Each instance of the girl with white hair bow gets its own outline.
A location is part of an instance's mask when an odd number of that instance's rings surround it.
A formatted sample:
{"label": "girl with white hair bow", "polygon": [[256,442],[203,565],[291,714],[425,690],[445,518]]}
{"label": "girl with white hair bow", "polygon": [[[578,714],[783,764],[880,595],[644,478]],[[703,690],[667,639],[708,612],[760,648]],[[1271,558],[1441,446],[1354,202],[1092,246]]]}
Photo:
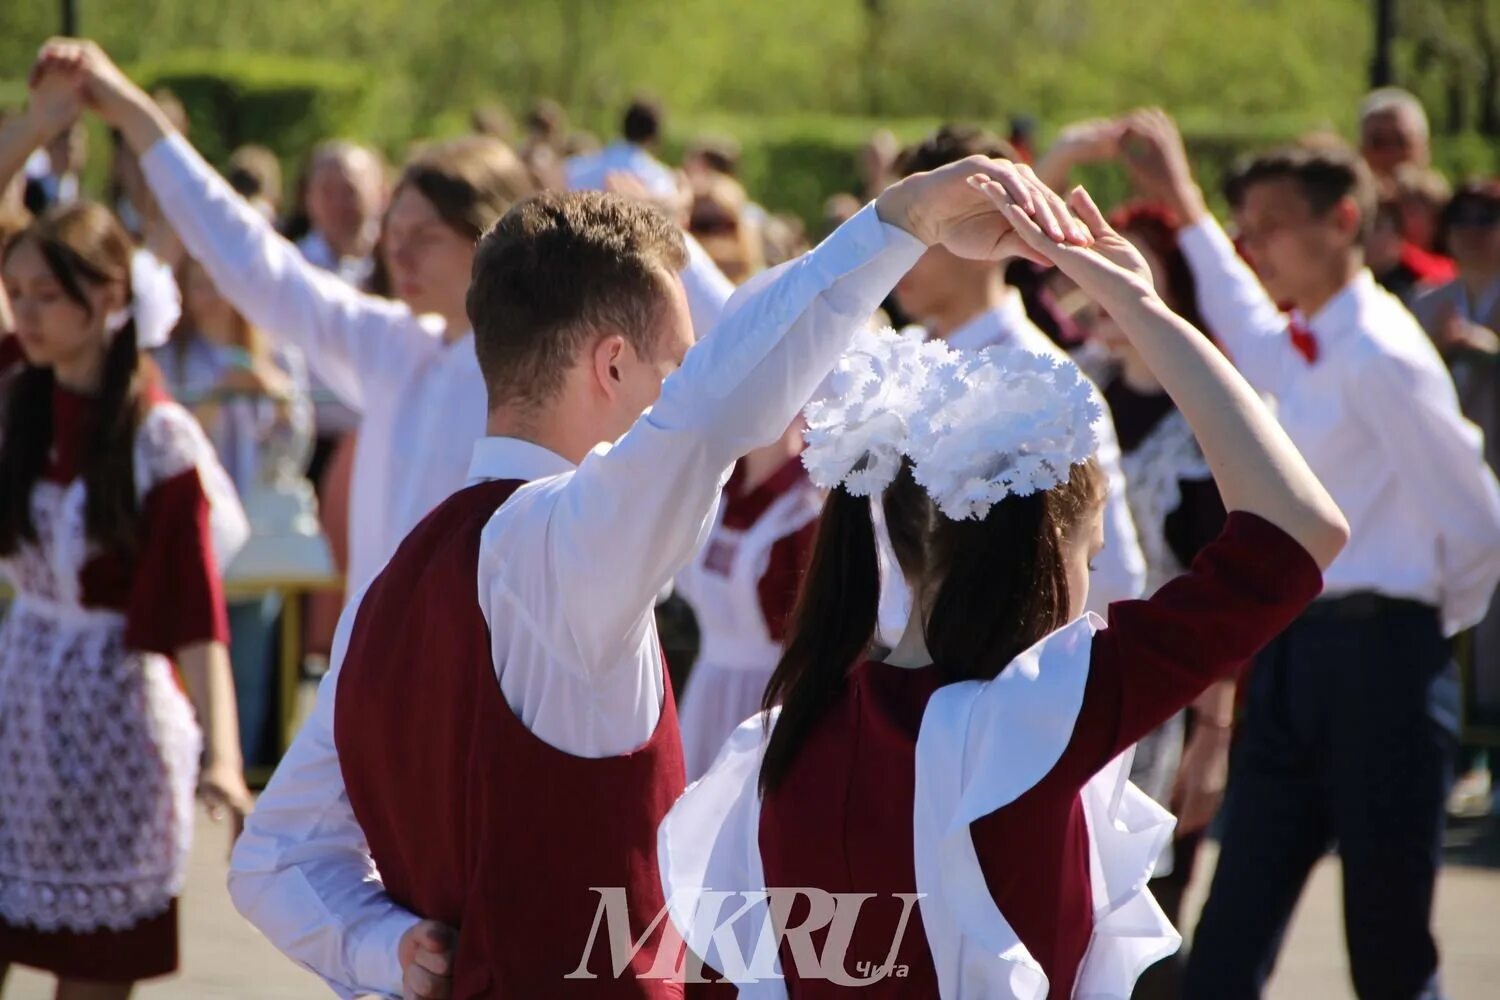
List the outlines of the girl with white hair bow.
{"label": "girl with white hair bow", "polygon": [[[1235,671],[1310,603],[1348,534],[1344,518],[1258,398],[1214,347],[1158,299],[1145,264],[1080,189],[1069,202],[1095,237],[1093,248],[1063,247],[1011,209],[1005,209],[1028,253],[1054,263],[1118,321],[1191,424],[1231,512],[1224,532],[1186,571],[1148,599],[1113,603],[1107,622],[1084,612],[1089,560],[1099,547],[1103,483],[1092,455],[1094,405],[1074,370],[1025,352],[991,350],[970,358],[888,333],[864,336],[809,411],[807,463],[815,481],[831,489],[799,610],[766,698],[767,711],[736,730],[707,776],[685,793],[659,830],[659,856],[672,919],[691,950],[748,996],[823,996],[860,984],[870,996],[1129,997],[1137,974],[1180,944],[1144,885],[1172,828],[1171,816],[1127,782],[1129,747],[1218,679]],[[869,660],[879,586],[871,506],[881,502],[902,570],[916,597],[904,639],[883,661]]]}

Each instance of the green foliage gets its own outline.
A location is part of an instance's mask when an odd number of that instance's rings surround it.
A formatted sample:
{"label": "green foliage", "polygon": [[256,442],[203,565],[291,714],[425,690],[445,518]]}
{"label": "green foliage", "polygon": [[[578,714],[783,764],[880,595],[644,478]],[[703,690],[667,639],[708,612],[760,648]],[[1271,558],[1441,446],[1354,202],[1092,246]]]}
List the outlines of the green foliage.
{"label": "green foliage", "polygon": [[149,90],[168,89],[182,102],[188,113],[191,139],[211,162],[222,164],[237,146],[249,142],[264,144],[284,158],[298,158],[315,142],[333,136],[370,136],[374,126],[370,99],[372,75],[355,65],[274,56],[186,52],[135,67],[131,75]]}
{"label": "green foliage", "polygon": [[[373,141],[398,162],[413,139],[460,131],[474,105],[496,99],[517,111],[542,94],[562,100],[578,126],[609,136],[623,101],[642,90],[662,96],[669,109],[670,155],[700,132],[729,134],[741,141],[746,185],[764,204],[816,220],[826,194],[855,187],[854,154],[878,124],[910,140],[941,119],[979,120],[1003,130],[1010,115],[1030,113],[1052,130],[1073,120],[1158,103],[1179,115],[1210,189],[1237,156],[1321,127],[1349,135],[1366,81],[1374,31],[1370,0],[1159,0],[1149,5],[1101,0],[411,0],[78,0],[84,31],[150,83],[169,86],[191,109],[194,141],[217,163],[238,143],[259,140],[287,158],[288,175],[316,138],[341,134]],[[1500,170],[1496,141],[1454,131],[1500,128],[1500,4],[1493,0],[1403,0],[1396,57],[1397,72],[1433,110],[1438,164],[1455,176]],[[0,79],[0,106],[17,103],[30,57],[56,25],[56,6],[43,0],[0,3]],[[1125,194],[1124,178],[1107,168],[1082,173],[1108,200]]]}

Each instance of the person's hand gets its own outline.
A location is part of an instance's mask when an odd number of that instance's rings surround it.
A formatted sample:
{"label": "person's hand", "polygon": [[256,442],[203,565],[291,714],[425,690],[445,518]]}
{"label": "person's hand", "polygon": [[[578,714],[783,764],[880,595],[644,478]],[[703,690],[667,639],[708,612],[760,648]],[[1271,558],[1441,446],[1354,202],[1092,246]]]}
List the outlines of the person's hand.
{"label": "person's hand", "polygon": [[64,73],[54,73],[32,80],[26,113],[36,131],[36,143],[43,146],[72,126],[79,116],[83,102],[76,79]]}
{"label": "person's hand", "polygon": [[219,822],[227,813],[238,828],[253,807],[253,800],[244,779],[242,764],[237,755],[210,755],[200,771],[197,790],[198,797],[205,805],[212,819]]}
{"label": "person's hand", "polygon": [[1493,331],[1469,320],[1450,307],[1444,315],[1437,340],[1440,351],[1445,354],[1456,353],[1479,353],[1492,356],[1500,355],[1500,337]]}
{"label": "person's hand", "polygon": [[403,1000],[441,1000],[450,996],[452,984],[454,933],[451,928],[432,920],[423,920],[411,927],[401,938],[398,945],[398,958],[403,976]]}
{"label": "person's hand", "polygon": [[119,128],[121,121],[130,111],[150,102],[150,98],[131,81],[96,43],[86,39],[54,38],[43,45],[30,74],[31,85],[35,87],[47,77],[55,74],[63,76],[80,89],[84,102],[112,126]]}
{"label": "person's hand", "polygon": [[1037,179],[1029,166],[975,155],[928,172],[911,175],[887,188],[876,200],[876,210],[881,220],[906,230],[930,246],[941,245],[959,257],[981,260],[999,260],[1016,255],[1041,260],[1026,242],[1014,237],[1012,218],[1000,206],[1010,206],[1049,240],[1084,247],[1093,241],[1086,228],[1074,218],[1060,198]]}
{"label": "person's hand", "polygon": [[1072,166],[1112,159],[1118,152],[1119,141],[1124,132],[1124,123],[1115,119],[1091,119],[1070,124],[1061,130],[1049,151],[1065,158]]}
{"label": "person's hand", "polygon": [[1203,196],[1193,176],[1180,132],[1174,121],[1162,110],[1153,108],[1136,111],[1124,118],[1119,144],[1120,157],[1136,189],[1145,197],[1164,203],[1176,212],[1184,224],[1191,224],[1207,212]]}
{"label": "person's hand", "polygon": [[1185,747],[1169,800],[1171,809],[1178,817],[1177,832],[1178,836],[1201,831],[1212,821],[1223,800],[1228,778],[1230,731],[1227,727],[1212,725],[1199,725]]}
{"label": "person's hand", "polygon": [[1057,240],[1042,230],[1031,216],[1020,210],[995,183],[981,182],[980,187],[1011,223],[1016,237],[1025,243],[1034,256],[1057,267],[1091,298],[1108,308],[1109,299],[1119,294],[1155,296],[1149,265],[1134,246],[1111,227],[1086,191],[1078,186],[1069,195],[1068,204],[1092,238],[1092,246],[1084,247]]}

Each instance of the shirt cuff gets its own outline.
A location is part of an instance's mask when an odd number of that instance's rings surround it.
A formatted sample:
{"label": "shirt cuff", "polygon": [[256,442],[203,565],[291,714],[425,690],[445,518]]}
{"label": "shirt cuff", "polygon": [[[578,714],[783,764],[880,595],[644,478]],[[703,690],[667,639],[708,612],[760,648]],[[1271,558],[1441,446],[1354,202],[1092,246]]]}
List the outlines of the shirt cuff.
{"label": "shirt cuff", "polygon": [[845,307],[859,308],[857,304],[841,302],[836,280],[859,269],[862,273],[861,287],[892,287],[917,261],[927,248],[921,240],[897,226],[882,222],[872,201],[832,233],[810,255],[810,262],[824,277],[830,303],[841,312],[853,311]]}
{"label": "shirt cuff", "polygon": [[352,967],[358,982],[366,991],[375,990],[379,995],[400,998],[403,991],[403,978],[399,958],[399,946],[402,936],[420,921],[415,915],[398,910],[385,916],[359,937],[354,946]]}

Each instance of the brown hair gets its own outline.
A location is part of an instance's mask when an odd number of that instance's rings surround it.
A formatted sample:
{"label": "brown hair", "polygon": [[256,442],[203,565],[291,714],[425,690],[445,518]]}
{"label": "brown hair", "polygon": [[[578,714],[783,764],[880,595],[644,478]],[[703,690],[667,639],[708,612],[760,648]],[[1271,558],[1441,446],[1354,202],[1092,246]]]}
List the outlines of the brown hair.
{"label": "brown hair", "polygon": [[502,142],[489,136],[471,135],[435,143],[418,149],[408,161],[395,188],[396,194],[408,186],[420,193],[434,208],[446,224],[460,234],[476,240],[516,203],[535,192],[530,173],[512,150]]}
{"label": "brown hair", "polygon": [[[146,408],[146,362],[137,350],[135,323],[132,318],[112,337],[106,349],[100,395],[81,470],[85,486],[85,524],[88,537],[102,547],[134,554],[139,513],[134,480],[134,440]],[[80,202],[48,211],[7,242],[0,260],[7,260],[23,242],[35,245],[68,298],[91,311],[86,289],[119,280],[129,291],[132,244],[111,211],[96,203]],[[23,543],[37,541],[36,527],[31,518],[31,493],[44,473],[52,443],[52,398],[55,376],[50,368],[25,366],[13,381],[0,435],[0,554],[13,555]]]}
{"label": "brown hair", "polygon": [[661,272],[678,273],[686,264],[686,248],[681,233],[661,211],[636,200],[601,192],[548,193],[529,199],[513,208],[479,241],[466,306],[492,408],[504,402],[541,403],[556,393],[580,349],[601,329],[613,329],[625,337],[642,357],[654,356],[657,322],[664,300]]}
{"label": "brown hair", "polygon": [[896,163],[897,176],[905,177],[916,173],[930,171],[975,155],[1012,160],[1019,159],[1013,146],[992,132],[973,125],[950,123],[941,126],[918,143],[907,147],[900,154]]}
{"label": "brown hair", "polygon": [[235,149],[229,158],[226,180],[237,193],[247,198],[264,198],[274,206],[281,203],[283,182],[280,162],[275,153],[265,146],[256,144],[246,144]]}
{"label": "brown hair", "polygon": [[[1106,483],[1094,459],[1074,466],[1067,481],[1047,492],[1009,497],[994,505],[984,519],[956,521],[942,515],[905,467],[880,500],[887,528],[901,571],[912,586],[914,603],[928,608],[923,627],[927,647],[945,682],[993,678],[1020,653],[1069,621],[1071,605],[1063,543],[1103,501]],[[877,622],[880,582],[871,501],[836,488],[823,508],[814,550],[783,655],[765,691],[764,707],[782,709],[771,735],[759,775],[762,794],[773,790],[792,768],[803,741],[843,692],[849,669],[869,653]]]}
{"label": "brown hair", "polygon": [[1360,214],[1359,244],[1366,242],[1373,228],[1378,202],[1374,177],[1361,157],[1346,145],[1321,142],[1317,144],[1292,146],[1255,157],[1233,172],[1225,183],[1226,200],[1236,209],[1242,205],[1245,193],[1253,184],[1288,178],[1297,184],[1315,214],[1325,215],[1347,197],[1353,200]]}

